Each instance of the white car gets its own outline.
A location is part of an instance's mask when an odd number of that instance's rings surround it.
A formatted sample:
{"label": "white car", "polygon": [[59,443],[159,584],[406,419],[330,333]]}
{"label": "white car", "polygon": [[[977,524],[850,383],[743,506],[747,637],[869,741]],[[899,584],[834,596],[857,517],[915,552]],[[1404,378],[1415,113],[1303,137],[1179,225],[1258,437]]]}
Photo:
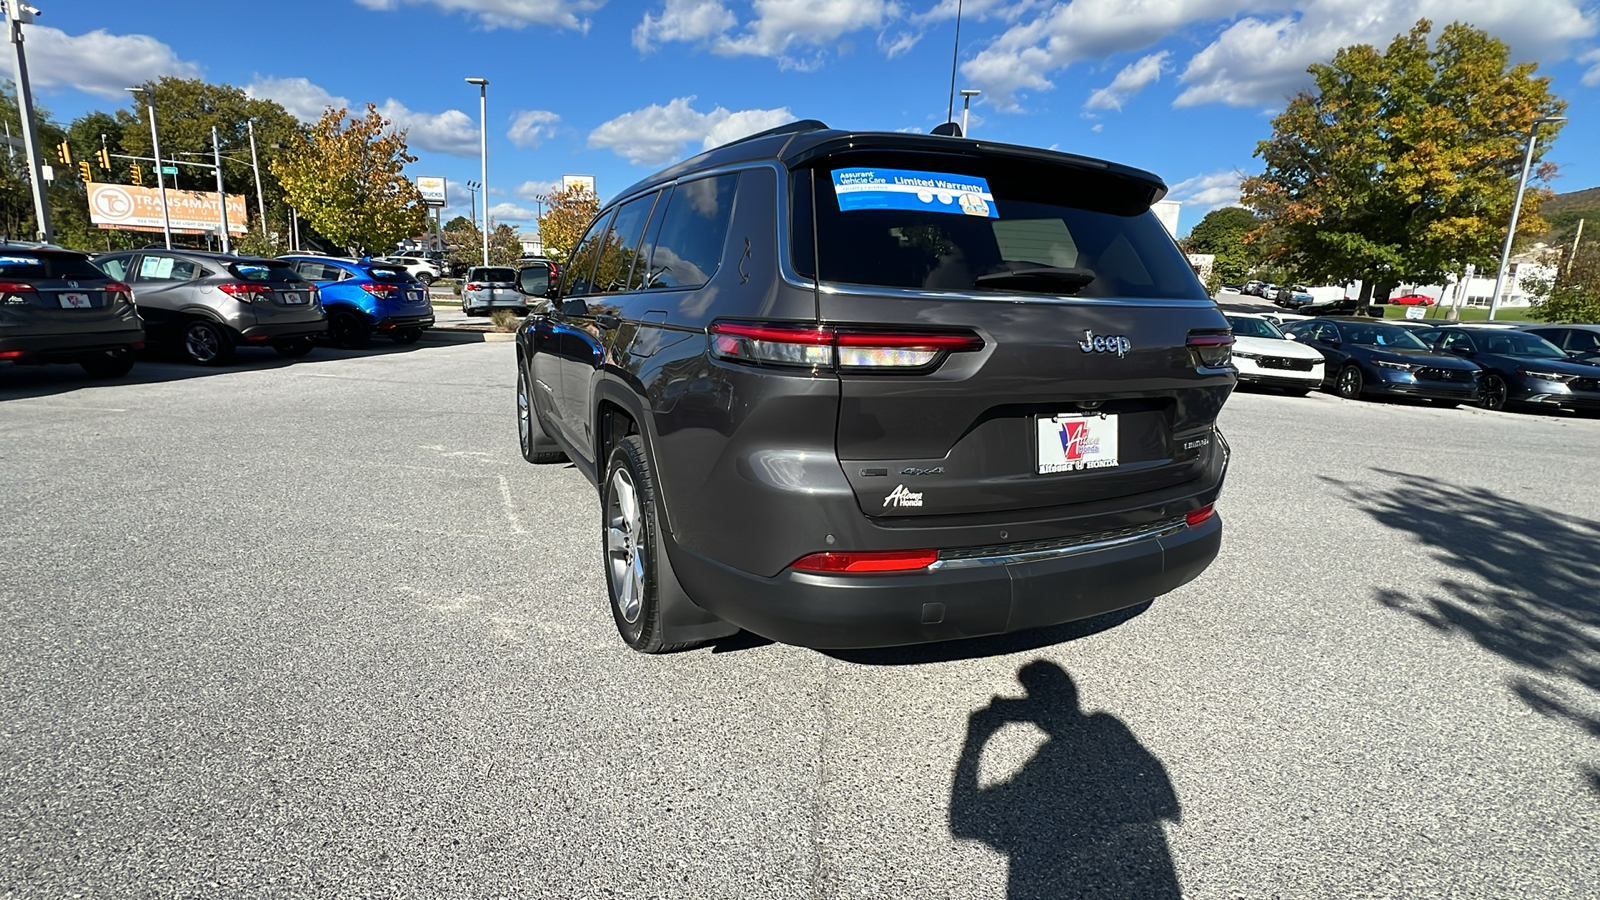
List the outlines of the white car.
{"label": "white car", "polygon": [[1302,396],[1322,385],[1325,372],[1325,359],[1319,351],[1288,338],[1266,316],[1228,312],[1226,316],[1235,337],[1232,355],[1240,382],[1276,387],[1291,395]]}
{"label": "white car", "polygon": [[430,284],[442,276],[443,272],[440,265],[426,257],[414,255],[403,254],[383,257],[374,261],[404,268],[414,278],[426,285]]}

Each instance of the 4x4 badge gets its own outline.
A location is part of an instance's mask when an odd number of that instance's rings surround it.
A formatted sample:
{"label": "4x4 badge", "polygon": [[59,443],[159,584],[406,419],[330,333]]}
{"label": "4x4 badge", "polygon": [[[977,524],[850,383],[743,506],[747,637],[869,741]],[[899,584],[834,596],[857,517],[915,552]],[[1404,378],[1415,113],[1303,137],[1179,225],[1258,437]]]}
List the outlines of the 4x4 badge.
{"label": "4x4 badge", "polygon": [[1084,353],[1099,352],[1115,352],[1119,358],[1125,356],[1127,352],[1131,351],[1131,341],[1125,336],[1120,335],[1108,336],[1097,336],[1090,330],[1086,330],[1084,340],[1077,343]]}

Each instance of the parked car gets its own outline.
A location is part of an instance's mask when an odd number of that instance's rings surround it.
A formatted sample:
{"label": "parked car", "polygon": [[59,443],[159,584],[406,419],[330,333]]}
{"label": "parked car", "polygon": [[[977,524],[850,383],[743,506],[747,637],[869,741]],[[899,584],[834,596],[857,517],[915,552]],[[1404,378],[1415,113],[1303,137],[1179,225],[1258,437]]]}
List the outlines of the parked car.
{"label": "parked car", "polygon": [[1314,317],[1293,313],[1272,311],[1260,313],[1259,315],[1282,330],[1291,322],[1308,320]]}
{"label": "parked car", "polygon": [[[1331,301],[1300,306],[1297,310],[1302,314],[1315,317],[1332,316],[1351,316],[1356,314],[1359,307],[1359,299],[1346,297]],[[1379,306],[1368,306],[1368,316],[1379,318],[1383,318],[1384,312]]]}
{"label": "parked car", "polygon": [[[563,269],[554,306],[530,316],[517,333],[519,432],[529,461],[569,459],[601,492],[603,568],[615,623],[627,644],[648,653],[745,629],[780,641],[818,647],[883,646],[978,636],[1060,623],[1138,604],[1197,577],[1217,554],[1221,525],[1213,511],[1229,455],[1215,419],[1235,384],[1227,323],[1149,207],[1166,189],[1151,173],[1067,154],[943,136],[840,131],[798,121],[707,152],[639,182],[602,208]],[[523,290],[535,295],[546,273],[538,267],[518,273]]]}
{"label": "parked car", "polygon": [[1600,324],[1539,324],[1523,326],[1523,330],[1543,338],[1561,349],[1572,359],[1588,363],[1600,363]]}
{"label": "parked car", "polygon": [[273,259],[231,256],[200,251],[149,250],[106,253],[94,259],[94,265],[111,277],[131,284],[149,341],[175,343],[189,360],[199,365],[220,365],[231,359],[237,346],[270,345],[287,358],[302,356],[312,348],[312,339],[325,333],[328,327],[316,286],[302,279],[289,263]]}
{"label": "parked car", "polygon": [[373,262],[401,267],[412,277],[426,286],[443,277],[444,268],[437,260],[419,253],[406,253],[376,258]]}
{"label": "parked car", "polygon": [[1327,383],[1342,397],[1353,400],[1372,395],[1406,396],[1429,399],[1449,407],[1479,400],[1479,366],[1451,354],[1434,351],[1405,328],[1367,318],[1324,318],[1291,324],[1286,330],[1300,342],[1323,353]]}
{"label": "parked car", "polygon": [[1293,396],[1303,396],[1322,384],[1324,379],[1324,358],[1320,352],[1288,338],[1266,316],[1230,313],[1225,316],[1235,336],[1232,355],[1240,383],[1251,383],[1279,388]]}
{"label": "parked car", "polygon": [[1600,367],[1570,360],[1563,350],[1538,335],[1518,330],[1449,327],[1418,333],[1416,337],[1434,348],[1466,358],[1483,369],[1480,403],[1485,409],[1498,410],[1524,405],[1551,407],[1600,412]]}
{"label": "parked car", "polygon": [[1262,289],[1265,287],[1265,283],[1257,280],[1251,280],[1244,283],[1242,290],[1243,294],[1255,296],[1261,296]]}
{"label": "parked car", "polygon": [[384,334],[398,344],[414,344],[435,321],[435,314],[425,286],[401,267],[369,260],[363,260],[287,255],[279,258],[292,264],[300,277],[317,285],[328,320],[327,338],[333,343],[344,348],[359,349],[369,346],[373,334]]}
{"label": "parked car", "polygon": [[[528,307],[527,295],[518,291],[518,269],[510,267],[471,267],[466,274],[461,297],[463,313],[468,317],[489,315],[493,309],[502,308],[509,309],[518,315],[526,314]],[[547,273],[548,266],[542,266]],[[529,269],[541,268],[536,265]]]}
{"label": "parked car", "polygon": [[1273,296],[1273,302],[1278,306],[1291,309],[1299,309],[1314,304],[1316,299],[1302,286],[1296,286],[1292,288],[1286,287],[1280,287]]}
{"label": "parked car", "polygon": [[0,241],[0,360],[21,364],[76,363],[94,377],[123,377],[133,365],[133,351],[143,346],[145,334],[129,285],[111,278],[91,264],[88,255],[46,244]]}
{"label": "parked car", "polygon": [[1403,305],[1415,305],[1430,306],[1436,303],[1435,298],[1424,295],[1416,294],[1408,294],[1404,295],[1390,297],[1388,301],[1390,304]]}

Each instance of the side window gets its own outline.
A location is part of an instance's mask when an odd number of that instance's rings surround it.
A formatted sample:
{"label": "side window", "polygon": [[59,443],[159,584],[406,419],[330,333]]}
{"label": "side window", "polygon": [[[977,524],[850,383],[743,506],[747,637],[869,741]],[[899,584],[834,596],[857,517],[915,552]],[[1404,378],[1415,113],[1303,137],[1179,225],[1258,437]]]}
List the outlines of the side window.
{"label": "side window", "polygon": [[605,234],[613,217],[611,213],[597,219],[590,227],[572,255],[563,278],[562,297],[582,296],[593,292],[593,273],[595,268],[600,236]]}
{"label": "side window", "polygon": [[193,263],[162,256],[144,256],[141,261],[137,274],[136,280],[142,282],[187,282],[195,276],[196,267]]}
{"label": "side window", "polygon": [[739,176],[735,173],[679,183],[667,203],[651,249],[644,287],[648,289],[697,288],[708,282],[719,266],[729,224]]}
{"label": "side window", "polygon": [[1335,327],[1326,323],[1320,323],[1314,327],[1314,339],[1326,343],[1337,343],[1341,340],[1341,336]]}
{"label": "side window", "polygon": [[1565,346],[1566,350],[1586,353],[1600,350],[1600,333],[1572,329],[1567,331],[1567,338]]}
{"label": "side window", "polygon": [[602,293],[629,290],[632,285],[629,277],[636,267],[640,270],[639,280],[642,280],[642,266],[635,267],[640,241],[657,195],[652,193],[627,202],[620,207],[602,245],[594,279],[595,290]]}
{"label": "side window", "polygon": [[1458,352],[1462,351],[1473,352],[1475,348],[1472,341],[1467,335],[1458,332],[1449,334],[1445,337],[1443,348],[1452,352]]}
{"label": "side window", "polygon": [[97,260],[97,267],[113,280],[126,281],[129,258],[120,258]]}

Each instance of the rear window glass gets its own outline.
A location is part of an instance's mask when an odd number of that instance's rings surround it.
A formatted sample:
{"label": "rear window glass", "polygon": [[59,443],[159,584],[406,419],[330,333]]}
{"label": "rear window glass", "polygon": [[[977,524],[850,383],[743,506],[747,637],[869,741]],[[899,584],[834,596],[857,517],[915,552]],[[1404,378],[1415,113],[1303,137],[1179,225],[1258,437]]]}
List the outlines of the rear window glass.
{"label": "rear window glass", "polygon": [[392,282],[405,282],[413,280],[411,275],[405,269],[392,266],[369,266],[367,271],[371,278],[379,281]]}
{"label": "rear window glass", "polygon": [[697,288],[706,284],[719,267],[739,178],[736,173],[679,183],[673,192],[663,214],[659,214],[660,224],[649,227],[653,236],[641,250],[641,256],[648,252],[648,269],[643,278],[635,278],[647,289]]}
{"label": "rear window glass", "polygon": [[79,255],[62,253],[0,252],[0,276],[9,279],[103,279],[108,277],[89,262],[87,258]]}
{"label": "rear window glass", "polygon": [[258,262],[241,262],[230,264],[229,269],[234,276],[248,281],[259,282],[299,282],[303,280],[296,272],[293,266],[287,262],[273,261],[260,261]]}
{"label": "rear window glass", "polygon": [[[1132,178],[1040,162],[872,152],[842,155],[813,170],[798,170],[791,181],[793,202],[792,261],[797,273],[825,281],[923,290],[1033,292],[1094,297],[1139,297],[1159,299],[1207,299],[1203,287],[1168,233],[1148,208],[1148,188]],[[812,205],[818,246],[812,244]]]}
{"label": "rear window glass", "polygon": [[512,283],[516,281],[516,273],[514,269],[493,267],[491,268],[479,268],[473,271],[472,279],[476,281],[496,283]]}

